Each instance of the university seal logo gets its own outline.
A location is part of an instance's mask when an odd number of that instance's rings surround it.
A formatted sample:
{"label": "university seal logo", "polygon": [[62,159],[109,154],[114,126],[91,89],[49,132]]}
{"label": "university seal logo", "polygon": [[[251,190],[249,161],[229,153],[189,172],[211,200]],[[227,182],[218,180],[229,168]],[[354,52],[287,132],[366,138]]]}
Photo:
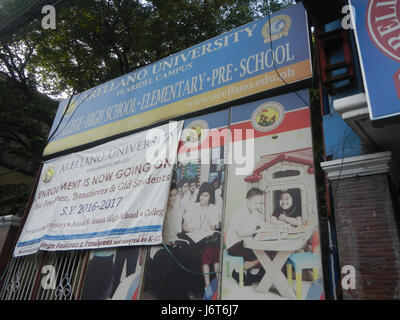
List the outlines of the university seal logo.
{"label": "university seal logo", "polygon": [[400,62],[400,0],[370,0],[368,6],[366,20],[367,28],[372,42],[385,54],[396,61]]}
{"label": "university seal logo", "polygon": [[292,22],[291,18],[287,15],[279,15],[275,17],[274,17],[262,27],[262,35],[264,39],[264,43],[268,43],[275,40],[282,38],[289,35],[289,32]]}
{"label": "university seal logo", "polygon": [[205,139],[208,135],[208,131],[209,127],[206,121],[202,120],[196,120],[192,122],[183,130],[182,136],[182,140],[186,147],[193,148],[199,146]]}
{"label": "university seal logo", "polygon": [[282,105],[276,102],[268,102],[261,105],[253,112],[251,120],[253,127],[257,130],[262,132],[266,132],[271,131],[278,127],[282,122],[284,118],[284,113],[285,113],[284,109]]}
{"label": "university seal logo", "polygon": [[49,167],[51,168],[48,168],[46,172],[44,174],[42,180],[45,183],[49,183],[51,181],[55,174],[55,169],[53,167]]}

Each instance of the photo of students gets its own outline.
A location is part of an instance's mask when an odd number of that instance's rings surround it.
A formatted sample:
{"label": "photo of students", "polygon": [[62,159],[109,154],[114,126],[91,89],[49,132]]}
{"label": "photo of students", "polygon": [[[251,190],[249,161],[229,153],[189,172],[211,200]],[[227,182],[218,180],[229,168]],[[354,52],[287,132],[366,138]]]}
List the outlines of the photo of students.
{"label": "photo of students", "polygon": [[179,180],[177,187],[178,194],[177,197],[178,204],[183,214],[185,213],[190,203],[189,196],[189,180],[185,177],[183,177],[183,178]]}
{"label": "photo of students", "polygon": [[114,281],[114,272],[115,268],[114,261],[116,249],[99,249],[93,251],[87,267],[86,276],[83,289],[81,296],[81,300],[104,300],[111,299],[111,297]]}
{"label": "photo of students", "polygon": [[[235,150],[246,149],[248,143],[254,145],[244,171],[240,175],[238,169],[244,167],[234,161],[228,167],[224,206],[224,248],[222,264],[221,300],[259,300],[308,299],[311,288],[322,278],[321,256],[318,251],[319,238],[318,209],[316,195],[314,159],[312,144],[311,124],[308,109],[296,99],[296,94],[291,93],[247,103],[231,108],[230,121],[231,130],[241,132],[244,139],[233,140],[227,149],[235,155]],[[278,112],[282,121],[260,126],[260,111],[264,115],[271,111]],[[254,136],[245,136],[248,128],[254,129]],[[299,126],[298,117],[303,117],[305,125]],[[323,288],[318,287],[319,293],[314,296],[323,296]],[[278,104],[283,108],[275,108]],[[303,92],[308,97],[308,92]]]}
{"label": "photo of students", "polygon": [[[210,139],[211,144],[200,144],[196,146],[182,142],[178,151],[178,162],[175,166],[173,175],[175,186],[172,182],[163,228],[163,245],[151,248],[149,253],[144,276],[142,299],[183,300],[217,299],[219,292],[219,283],[221,271],[220,258],[221,233],[223,202],[222,187],[224,183],[224,172],[227,167],[222,164],[224,153],[221,139]],[[184,128],[194,128],[199,123],[210,132],[227,128],[229,113],[227,109],[218,112],[185,120]],[[218,178],[214,188],[213,183],[214,178]],[[210,158],[204,160],[204,155]]]}
{"label": "photo of students", "polygon": [[[112,290],[111,295],[113,297],[118,288],[121,283],[121,279],[123,279],[136,272],[140,249],[137,247],[132,247],[129,246],[125,247],[121,247],[116,250],[114,265],[114,281]],[[123,275],[123,270],[125,272]]]}
{"label": "photo of students", "polygon": [[[208,236],[213,236],[216,231],[220,231],[220,222],[218,213],[215,206],[215,191],[212,185],[204,181],[200,187],[195,204],[190,207],[184,216],[183,223],[183,231],[193,235],[200,234],[203,241]],[[217,234],[215,239],[209,239],[203,247],[202,249],[200,258],[204,277],[205,289],[210,285],[210,265],[212,265],[214,272],[219,270],[219,235]]]}
{"label": "photo of students", "polygon": [[[274,211],[272,215],[271,222],[277,224],[287,223],[291,226],[296,227],[300,226],[302,222],[301,203],[299,197],[299,190],[288,191],[285,190],[276,192],[277,196],[276,206]],[[296,197],[293,195],[296,194]]]}
{"label": "photo of students", "polygon": [[163,230],[163,241],[167,244],[173,245],[178,239],[178,234],[182,232],[183,212],[177,200],[178,194],[177,186],[175,183],[171,183],[167,205],[166,214],[164,219]]}
{"label": "photo of students", "polygon": [[[139,283],[135,283],[135,288],[132,287],[133,282],[139,278],[142,264],[140,260],[141,250],[139,247],[134,247],[129,246],[110,249],[100,249],[92,250],[90,256],[87,268],[86,277],[84,281],[83,288],[80,300],[104,300],[117,299],[119,300],[132,299],[134,293],[137,292]],[[127,293],[130,287],[132,293],[128,297]],[[121,290],[123,286],[128,290]],[[128,280],[128,284],[125,280]]]}
{"label": "photo of students", "polygon": [[217,177],[213,179],[212,184],[215,190],[218,190],[220,187],[221,183],[218,177]]}
{"label": "photo of students", "polygon": [[224,202],[224,184],[222,184],[220,188],[216,190],[215,195],[215,205],[220,216],[219,215],[219,219],[222,221],[223,208]]}
{"label": "photo of students", "polygon": [[[260,266],[259,262],[253,251],[243,246],[243,241],[245,238],[253,236],[266,222],[264,207],[264,192],[257,188],[251,188],[246,195],[246,205],[244,206],[235,213],[229,226],[228,227],[226,238],[226,244],[227,252],[232,256],[244,257],[244,285],[248,286],[255,282],[259,282],[264,274],[265,273],[264,269]],[[239,273],[236,267],[232,272],[232,278],[235,279],[238,284],[239,282]]]}
{"label": "photo of students", "polygon": [[[151,249],[146,271],[143,295],[144,299],[204,299],[207,293],[212,296],[216,294],[218,279],[218,275],[220,271],[220,246],[221,214],[215,204],[215,189],[212,184],[207,181],[201,182],[199,189],[193,188],[197,184],[194,178],[190,180],[178,174],[178,184],[171,184],[167,208],[163,228],[163,239],[166,247],[155,247]],[[197,195],[194,202],[189,201],[185,202],[185,209],[181,211],[182,198],[178,192],[179,185],[183,188],[187,185],[186,197],[190,194],[192,189]],[[183,169],[177,167],[176,170]]]}
{"label": "photo of students", "polygon": [[197,180],[195,179],[191,179],[189,183],[189,190],[188,194],[189,202],[191,203],[195,203],[197,198],[198,193],[197,184]]}

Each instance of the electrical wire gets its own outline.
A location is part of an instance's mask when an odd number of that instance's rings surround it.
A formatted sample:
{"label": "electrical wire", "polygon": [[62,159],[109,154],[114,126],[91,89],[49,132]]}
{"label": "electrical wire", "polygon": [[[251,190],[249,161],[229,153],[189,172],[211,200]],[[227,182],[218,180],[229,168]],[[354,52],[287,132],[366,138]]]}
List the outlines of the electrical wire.
{"label": "electrical wire", "polygon": [[[337,181],[335,188],[335,189],[332,195],[334,202],[336,202],[335,198],[340,182],[344,163],[345,151],[347,141],[353,132],[353,130],[350,130],[350,131],[347,135],[343,140],[342,145],[342,152],[341,156],[342,156],[339,172],[338,178],[336,179]],[[336,88],[334,84],[333,83],[330,89],[331,89],[336,97],[336,99],[344,98],[344,94],[339,93]],[[310,18],[315,29],[317,26],[312,16],[310,16]],[[314,55],[316,58],[317,52],[314,52]],[[316,51],[317,51],[316,45],[314,49]],[[322,160],[326,161],[326,158]],[[316,60],[315,58],[314,61]]]}
{"label": "electrical wire", "polygon": [[[76,89],[74,89],[61,117],[55,129],[52,133],[47,140],[47,144],[52,141],[60,135],[67,126],[75,113],[78,109],[88,98],[94,91],[97,87],[93,87],[91,92],[87,94],[85,98],[76,106],[68,120],[61,130],[56,134],[59,128],[62,123],[69,108],[76,91]],[[267,11],[268,19],[270,23],[269,31],[271,52],[272,56],[274,70],[281,80],[286,86],[289,85],[282,77],[278,71],[276,66],[272,42],[271,23],[271,19],[270,4],[269,0],[266,1],[268,6]],[[120,16],[124,10],[129,1],[125,0],[122,6],[113,22],[105,32],[104,37],[114,28]],[[0,173],[0,177],[1,176],[11,173],[28,166],[34,162],[32,161],[22,166],[11,170],[6,172]],[[305,106],[309,105],[297,91],[293,92],[301,99]],[[101,46],[99,46],[93,53],[94,57]],[[77,101],[82,93],[79,94],[74,101]],[[60,2],[60,0],[55,3],[56,4]]]}
{"label": "electrical wire", "polygon": [[[68,120],[60,132],[56,136],[55,134],[60,126],[70,105],[72,99],[76,90],[77,89],[74,89],[72,94],[61,118],[56,128],[47,140],[48,144],[54,136],[53,140],[59,136],[69,123],[77,109],[85,102],[92,93],[96,90],[97,86],[96,86],[91,89],[91,92],[87,94],[85,98],[76,106]],[[125,0],[122,6],[113,22],[108,28],[104,34],[103,37],[104,39],[108,34],[115,26],[120,16],[125,9],[125,8],[130,0]],[[101,45],[99,45],[93,52],[93,59],[101,47]],[[75,101],[77,101],[78,100],[81,93],[79,93],[79,94]]]}
{"label": "electrical wire", "polygon": [[[62,122],[63,118],[64,118],[66,113],[67,113],[70,106],[71,102],[72,99],[75,94],[75,89],[73,89],[73,91],[66,106],[59,122],[52,134],[48,137],[46,145],[47,144],[51,141],[51,140],[55,133],[58,129]],[[72,118],[72,116],[76,109],[75,109],[71,115]],[[77,98],[76,101],[79,97],[79,94]],[[64,127],[63,130],[65,127],[64,125]]]}
{"label": "electrical wire", "polygon": [[342,150],[342,156],[340,168],[338,177],[334,193],[333,194],[334,201],[335,201],[335,197],[337,193],[341,178],[341,176],[344,164],[345,153],[345,149],[347,141],[350,137],[353,132],[352,129],[351,129],[344,140],[343,139]]}
{"label": "electrical wire", "polygon": [[[0,30],[0,34],[1,34],[0,38],[7,38],[7,34],[3,35],[4,30],[10,29],[12,30],[7,32],[12,33],[16,30],[21,28],[25,24],[29,23],[36,18],[36,15],[39,15],[38,10],[45,5],[51,5],[55,7],[61,2],[67,0],[58,0],[50,4],[43,0],[39,1],[32,1],[26,4],[12,15],[6,18],[2,23],[4,27]],[[22,15],[23,22],[14,22]],[[14,25],[14,27],[11,26]]]}
{"label": "electrical wire", "polygon": [[[276,73],[284,84],[287,86],[289,85],[282,77],[278,71],[275,63],[275,59],[273,50],[272,41],[271,26],[270,24],[269,30],[271,51],[274,69]],[[69,122],[72,118],[72,116],[78,108],[91,94],[95,89],[97,87],[93,87],[95,88],[92,88],[92,92],[88,94],[87,95],[84,100],[79,103],[75,109],[65,125],[58,135],[57,135],[53,138],[57,138],[68,124]],[[66,107],[57,127],[57,129],[53,131],[52,135],[48,138],[48,143],[49,143],[58,129],[65,116],[67,110],[68,110],[71,100],[70,98],[69,102]],[[124,8],[128,2],[129,1],[125,1],[123,6],[120,11],[113,23],[106,32],[105,35],[107,35],[111,28],[113,28],[117,21],[117,20],[124,9]],[[301,95],[296,91],[293,92],[301,99],[305,106],[309,106],[309,102],[308,104]],[[267,0],[268,8],[267,12],[268,16],[269,22],[271,22],[270,11],[270,5],[269,0]],[[96,53],[99,48],[94,51],[94,53]],[[79,96],[78,96],[76,100],[78,100]]]}
{"label": "electrical wire", "polygon": [[[271,9],[269,0],[267,0],[267,4],[268,8],[267,9],[267,13],[269,24],[269,29],[268,27],[269,33],[269,39],[273,64],[274,69],[276,73],[279,77],[282,82],[287,86],[289,85],[282,77],[278,71],[275,63],[275,59],[274,54],[272,42],[271,14],[270,9]],[[302,102],[306,105],[304,106],[309,106],[309,102],[308,104],[301,95],[296,91],[293,92],[302,100]]]}
{"label": "electrical wire", "polygon": [[[57,124],[56,128],[48,138],[47,141],[47,145],[51,141],[58,137],[69,123],[73,116],[76,111],[81,105],[94,91],[97,87],[93,87],[91,92],[78,104],[72,113],[67,122],[61,130],[55,135],[59,128],[62,122],[74,96],[77,89],[73,89],[71,96],[58,124]],[[120,16],[125,9],[129,1],[130,0],[125,0],[122,6],[113,22],[106,31],[103,36],[104,37],[114,28]],[[21,166],[2,173],[0,173],[0,176],[6,175],[12,173],[28,166],[34,162],[32,161]],[[101,46],[100,44],[93,52],[94,57]],[[79,93],[75,101],[78,100],[81,93]],[[55,4],[59,3],[62,0],[58,0]]]}
{"label": "electrical wire", "polygon": [[[217,271],[206,273],[201,273],[193,271],[182,265],[179,261],[170,250],[166,244],[162,242],[164,248],[177,264],[181,268],[187,272],[198,275],[211,275],[221,273],[221,271]],[[269,30],[271,51],[274,69],[276,73],[284,84],[287,86],[288,84],[282,77],[278,71],[276,66],[272,43],[271,23],[270,6],[269,0],[267,0],[268,8],[267,12],[270,25]],[[75,89],[74,89],[60,120],[56,128],[53,132],[48,138],[47,143],[49,143],[53,137],[57,137],[63,130],[60,131],[58,135],[55,136],[55,134],[59,128],[71,104],[72,99],[74,95]],[[112,24],[108,29],[105,34],[106,36],[110,30],[114,27],[120,15],[124,9],[128,1],[125,1],[121,9],[116,18]],[[91,94],[87,94],[87,96],[77,105],[63,129],[67,126],[71,118],[78,108]],[[34,162],[31,162],[23,166],[9,171],[11,172],[1,173],[0,175],[4,175],[22,168],[27,166]],[[303,101],[303,103],[308,107],[308,103],[295,91],[295,94]],[[95,55],[100,47],[93,51]],[[6,272],[7,268],[6,269],[1,277],[2,279]],[[75,101],[78,101],[80,93]],[[96,87],[92,88],[93,91]]]}
{"label": "electrical wire", "polygon": [[5,25],[9,22],[16,18],[21,14],[27,10],[29,6],[30,7],[37,1],[33,0],[32,1],[25,4],[25,5],[12,15],[6,18],[2,23],[4,25]]}
{"label": "electrical wire", "polygon": [[162,243],[162,244],[168,253],[178,265],[181,268],[187,272],[197,275],[211,275],[219,273],[221,273],[221,271],[217,271],[206,273],[201,273],[193,271],[182,265],[170,250],[167,245],[163,242]]}
{"label": "electrical wire", "polygon": [[[47,144],[57,138],[67,126],[72,118],[77,109],[83,104],[95,89],[95,86],[90,93],[76,106],[68,120],[61,130],[56,134],[71,104],[72,99],[75,94],[76,89],[74,89],[62,115],[60,120],[55,129],[52,133],[47,140]],[[272,42],[271,23],[271,19],[270,4],[269,0],[266,1],[268,6],[267,11],[268,19],[270,23],[269,31],[271,52],[272,56],[274,70],[281,80],[286,86],[289,85],[282,77],[278,71],[276,66]],[[104,37],[114,28],[120,16],[125,9],[126,5],[128,4],[128,0],[126,0],[120,10],[117,16],[109,27],[105,32]],[[20,167],[10,170],[6,172],[0,173],[0,177],[1,176],[11,173],[28,166],[34,162],[32,161]],[[301,99],[303,103],[307,106],[309,105],[297,91],[293,92]],[[99,46],[95,51],[94,49],[93,55],[96,55],[101,46]],[[81,94],[80,92],[75,101],[77,101]],[[56,4],[60,2],[60,0],[55,3]]]}

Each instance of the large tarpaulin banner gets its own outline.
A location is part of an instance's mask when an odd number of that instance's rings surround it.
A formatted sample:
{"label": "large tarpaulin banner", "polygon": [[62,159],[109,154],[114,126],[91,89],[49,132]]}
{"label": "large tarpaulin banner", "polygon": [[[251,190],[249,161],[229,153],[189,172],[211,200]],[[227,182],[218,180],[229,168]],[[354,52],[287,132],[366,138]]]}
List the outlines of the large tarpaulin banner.
{"label": "large tarpaulin banner", "polygon": [[232,108],[230,120],[230,130],[232,130],[232,142],[228,146],[234,156],[237,150],[246,150],[246,167],[234,160],[228,168],[227,177],[224,223],[224,244],[221,300],[261,300],[294,299],[315,300],[324,299],[323,279],[319,235],[318,211],[315,180],[308,89],[245,104]]}
{"label": "large tarpaulin banner", "polygon": [[250,96],[291,83],[296,83],[311,78],[312,74],[307,15],[302,2],[271,14],[271,19],[265,17],[191,47],[76,95],[71,99],[61,101],[50,133],[51,139],[44,152],[45,156],[111,136],[148,126],[152,124]]}
{"label": "large tarpaulin banner", "polygon": [[162,243],[161,232],[173,166],[176,161],[177,148],[183,124],[183,121],[171,123],[132,135],[80,152],[60,157],[45,163],[30,212],[14,252],[15,256],[27,255],[40,250],[63,250],[97,248],[133,245],[153,245]]}
{"label": "large tarpaulin banner", "polygon": [[82,293],[80,297],[81,300],[137,300],[139,296],[140,286],[140,281],[142,274],[145,252],[144,247],[118,247],[120,248],[102,249],[91,250],[87,267],[86,276],[83,285]]}
{"label": "large tarpaulin banner", "polygon": [[163,230],[164,247],[155,246],[151,248],[144,279],[143,298],[179,300],[198,299],[209,300],[218,298],[218,273],[220,269],[220,245],[224,195],[225,167],[224,160],[226,147],[228,140],[224,138],[228,131],[229,109],[221,111],[188,119],[185,122],[178,154],[178,164],[175,168],[170,190]]}

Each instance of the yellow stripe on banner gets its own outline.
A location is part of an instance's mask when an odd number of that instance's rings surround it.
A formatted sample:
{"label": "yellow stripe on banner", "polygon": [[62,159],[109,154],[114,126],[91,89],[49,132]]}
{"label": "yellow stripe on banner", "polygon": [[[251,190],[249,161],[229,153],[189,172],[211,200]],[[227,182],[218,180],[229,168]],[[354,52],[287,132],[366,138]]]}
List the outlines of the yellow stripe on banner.
{"label": "yellow stripe on banner", "polygon": [[[269,72],[207,92],[136,115],[131,117],[95,128],[64,138],[49,143],[44,150],[43,155],[48,155],[102,139],[122,133],[151,125],[161,121],[170,119],[210,107],[235,100],[261,92],[282,86],[284,84],[274,70]],[[310,60],[307,60],[285,67],[278,69],[278,71],[287,84],[311,77],[311,69]]]}

